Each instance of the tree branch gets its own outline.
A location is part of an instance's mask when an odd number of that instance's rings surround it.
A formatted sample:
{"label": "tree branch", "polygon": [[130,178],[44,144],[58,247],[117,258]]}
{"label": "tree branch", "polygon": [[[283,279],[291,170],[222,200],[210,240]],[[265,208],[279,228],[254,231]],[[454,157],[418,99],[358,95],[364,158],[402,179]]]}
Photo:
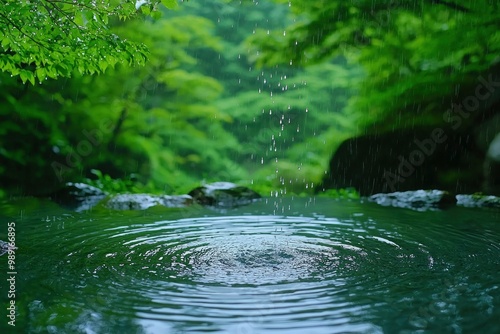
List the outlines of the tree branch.
{"label": "tree branch", "polygon": [[445,6],[458,11],[461,12],[467,13],[471,12],[470,9],[469,9],[465,7],[454,3],[449,1],[439,0],[431,0],[432,5],[433,4],[437,4]]}

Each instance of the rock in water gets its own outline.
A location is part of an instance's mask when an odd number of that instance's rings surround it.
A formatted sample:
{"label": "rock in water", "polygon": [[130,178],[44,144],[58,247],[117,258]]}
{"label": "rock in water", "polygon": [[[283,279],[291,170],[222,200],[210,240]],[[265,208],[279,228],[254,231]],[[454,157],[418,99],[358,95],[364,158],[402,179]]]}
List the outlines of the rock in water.
{"label": "rock in water", "polygon": [[91,209],[99,202],[107,196],[107,193],[98,188],[89,185],[84,183],[77,183],[67,182],[65,187],[50,196],[53,201],[63,206],[79,212]]}
{"label": "rock in water", "polygon": [[143,210],[155,206],[162,206],[172,208],[181,208],[192,204],[192,200],[191,196],[187,195],[174,196],[162,195],[138,194],[120,194],[112,197],[106,204],[106,207],[117,210]]}
{"label": "rock in water", "polygon": [[448,192],[439,190],[415,190],[417,191],[412,191],[388,193],[382,193],[373,195],[368,198],[369,201],[372,201],[383,206],[390,206],[415,210],[420,211],[425,211],[435,209],[441,209],[452,205],[456,202],[456,198]]}
{"label": "rock in water", "polygon": [[469,207],[496,208],[500,208],[500,197],[495,196],[477,195],[468,195],[462,194],[456,196],[457,200],[457,206]]}
{"label": "rock in water", "polygon": [[215,182],[217,183],[207,184],[194,189],[188,193],[196,203],[206,206],[222,208],[231,208],[249,204],[261,198],[259,194],[249,188],[241,186],[228,182]]}

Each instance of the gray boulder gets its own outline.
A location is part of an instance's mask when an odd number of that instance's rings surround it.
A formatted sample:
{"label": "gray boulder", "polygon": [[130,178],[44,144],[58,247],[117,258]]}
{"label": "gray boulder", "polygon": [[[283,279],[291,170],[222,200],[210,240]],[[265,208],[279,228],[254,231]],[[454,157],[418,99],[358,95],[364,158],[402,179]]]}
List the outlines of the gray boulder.
{"label": "gray boulder", "polygon": [[452,205],[456,202],[456,198],[448,192],[440,190],[415,190],[417,191],[412,191],[376,194],[369,197],[368,200],[383,206],[389,206],[410,209],[418,211],[423,211],[441,209]]}
{"label": "gray boulder", "polygon": [[466,133],[462,134],[452,130],[436,127],[422,127],[403,130],[399,130],[382,133],[368,134],[346,140],[336,150],[331,158],[329,170],[317,191],[323,191],[328,189],[355,188],[362,196],[368,196],[379,193],[411,191],[421,189],[441,189],[456,193],[473,193],[481,190],[482,164],[484,160],[484,154],[478,150],[470,134]]}
{"label": "gray boulder", "polygon": [[459,206],[475,208],[482,207],[482,208],[486,207],[491,208],[500,208],[500,197],[495,196],[473,195],[457,195],[457,205]]}
{"label": "gray boulder", "polygon": [[106,205],[109,208],[117,210],[143,210],[155,206],[162,206],[170,208],[180,208],[188,206],[192,204],[193,200],[191,196],[187,195],[174,196],[162,195],[138,194],[119,194],[110,198]]}
{"label": "gray boulder", "polygon": [[206,206],[220,208],[229,208],[247,205],[260,199],[261,197],[258,193],[246,187],[236,185],[236,184],[228,182],[216,182],[211,184],[207,184],[194,189],[188,193],[196,203]]}

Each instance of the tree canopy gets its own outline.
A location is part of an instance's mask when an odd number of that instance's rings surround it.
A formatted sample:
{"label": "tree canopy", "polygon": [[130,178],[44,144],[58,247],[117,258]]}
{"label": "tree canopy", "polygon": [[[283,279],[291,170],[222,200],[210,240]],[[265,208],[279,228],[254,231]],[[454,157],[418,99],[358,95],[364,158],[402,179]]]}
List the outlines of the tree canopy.
{"label": "tree canopy", "polygon": [[297,0],[291,1],[277,1],[290,3],[296,22],[283,29],[271,33],[261,30],[249,39],[253,48],[252,59],[259,64],[268,66],[291,63],[301,65],[318,63],[339,54],[362,66],[366,74],[359,96],[350,101],[351,113],[361,113],[364,126],[372,124],[395,126],[389,119],[397,115],[401,120],[400,127],[405,121],[409,124],[435,122],[437,117],[441,118],[443,102],[449,105],[454,100],[460,99],[461,94],[470,94],[471,86],[477,85],[477,76],[488,72],[500,63],[500,1],[481,0],[460,2],[428,0],[400,1],[396,0],[318,1]]}
{"label": "tree canopy", "polygon": [[143,43],[135,43],[122,38],[110,30],[111,21],[131,19],[140,13],[158,17],[159,13],[158,7],[161,2],[168,8],[174,8],[177,4],[176,0],[131,1],[57,0],[41,0],[37,1],[21,0],[5,0],[0,8],[0,42],[2,49],[0,56],[0,69],[14,76],[19,75],[24,83],[29,82],[34,85],[36,81],[42,82],[47,78],[69,77],[75,70],[81,74],[101,73],[118,63],[137,64],[144,64],[148,52]]}

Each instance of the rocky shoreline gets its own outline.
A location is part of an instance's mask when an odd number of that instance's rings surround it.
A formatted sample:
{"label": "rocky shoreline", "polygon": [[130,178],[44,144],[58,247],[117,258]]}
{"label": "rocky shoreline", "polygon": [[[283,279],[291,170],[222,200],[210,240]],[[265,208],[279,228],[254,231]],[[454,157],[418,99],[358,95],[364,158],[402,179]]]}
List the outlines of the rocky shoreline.
{"label": "rocky shoreline", "polygon": [[[78,212],[85,211],[91,209],[99,204],[103,204],[107,208],[115,210],[143,210],[156,206],[161,206],[169,208],[184,208],[195,204],[210,208],[221,209],[233,208],[250,204],[258,200],[262,197],[251,189],[228,182],[216,182],[198,187],[183,195],[125,194],[119,194],[111,195],[95,187],[82,183],[67,183],[64,188],[50,197],[54,202]],[[447,209],[453,206],[458,206],[472,208],[500,208],[500,197],[474,194],[460,194],[456,195],[442,190],[414,190],[402,192],[380,193],[365,197],[362,199],[384,206],[409,209],[418,211],[437,210]]]}
{"label": "rocky shoreline", "polygon": [[249,204],[260,199],[260,195],[251,189],[228,182],[214,182],[216,183],[206,184],[191,190],[188,194],[182,195],[165,195],[143,194],[119,194],[111,195],[98,188],[82,183],[67,183],[64,188],[50,196],[50,199],[62,206],[69,208],[77,212],[85,211],[91,209],[101,203],[107,208],[117,210],[144,210],[156,206],[161,206],[171,208],[183,208],[195,204],[213,208],[231,208]]}
{"label": "rocky shoreline", "polygon": [[400,208],[404,208],[419,211],[436,210],[445,209],[453,206],[457,206],[473,208],[500,208],[500,197],[495,196],[481,195],[474,194],[470,195],[462,194],[454,195],[446,191],[438,190],[418,190],[411,191],[375,194],[367,198],[369,202],[374,202],[380,205]]}

